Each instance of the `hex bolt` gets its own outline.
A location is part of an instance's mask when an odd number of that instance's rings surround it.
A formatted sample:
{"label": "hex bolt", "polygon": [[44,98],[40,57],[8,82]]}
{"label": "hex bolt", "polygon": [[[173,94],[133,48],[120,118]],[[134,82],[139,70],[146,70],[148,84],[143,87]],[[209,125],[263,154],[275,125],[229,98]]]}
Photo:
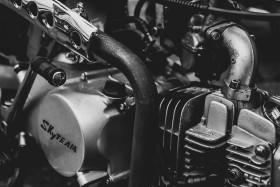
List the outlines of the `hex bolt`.
{"label": "hex bolt", "polygon": [[87,81],[87,73],[85,72],[83,72],[80,77],[81,80],[86,81]]}
{"label": "hex bolt", "polygon": [[264,145],[260,145],[256,146],[255,150],[255,154],[259,157],[265,159],[267,159],[269,157],[270,153],[270,151],[268,147]]}
{"label": "hex bolt", "polygon": [[220,39],[221,35],[219,32],[215,31],[213,31],[213,33],[212,31],[210,35],[213,40],[215,40],[215,41]]}
{"label": "hex bolt", "polygon": [[124,111],[126,107],[125,104],[120,104],[119,109],[121,110],[119,111]]}
{"label": "hex bolt", "polygon": [[159,29],[156,27],[156,26],[152,28],[151,32],[154,36],[158,34]]}
{"label": "hex bolt", "polygon": [[239,180],[240,179],[242,175],[240,171],[236,168],[231,168],[228,172],[228,179],[231,181],[235,181],[235,182]]}
{"label": "hex bolt", "polygon": [[198,32],[202,30],[202,27],[200,26],[191,26],[190,29],[191,32]]}
{"label": "hex bolt", "polygon": [[83,3],[82,2],[78,2],[77,4],[77,8],[83,9],[84,7]]}
{"label": "hex bolt", "polygon": [[240,81],[238,80],[232,80],[229,85],[230,88],[234,89],[238,89],[240,85]]}
{"label": "hex bolt", "polygon": [[73,11],[77,13],[82,17],[87,20],[88,20],[88,16],[84,9],[84,4],[82,2],[78,2],[76,6],[76,8],[72,9]]}
{"label": "hex bolt", "polygon": [[229,168],[226,175],[227,179],[229,183],[234,185],[234,186],[239,184],[242,183],[243,179],[243,174],[238,168],[232,167],[233,168]]}

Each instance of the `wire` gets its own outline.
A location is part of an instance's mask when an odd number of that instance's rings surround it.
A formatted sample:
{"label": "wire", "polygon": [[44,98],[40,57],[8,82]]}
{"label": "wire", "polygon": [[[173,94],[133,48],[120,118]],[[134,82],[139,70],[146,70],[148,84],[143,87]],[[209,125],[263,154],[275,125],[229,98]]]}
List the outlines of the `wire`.
{"label": "wire", "polygon": [[259,20],[266,21],[280,21],[280,14],[278,13],[258,13],[246,11],[241,11],[227,10],[213,7],[209,7],[208,10],[209,13],[211,13],[224,16],[227,17],[231,17],[247,19]]}
{"label": "wire", "polygon": [[280,14],[278,13],[258,13],[246,11],[240,11],[224,9],[202,5],[186,0],[156,0],[156,4],[157,3],[168,6],[178,6],[182,7],[191,8],[194,10],[204,13],[210,13],[223,16],[225,17],[238,18],[251,19],[255,20],[272,21],[280,21]]}

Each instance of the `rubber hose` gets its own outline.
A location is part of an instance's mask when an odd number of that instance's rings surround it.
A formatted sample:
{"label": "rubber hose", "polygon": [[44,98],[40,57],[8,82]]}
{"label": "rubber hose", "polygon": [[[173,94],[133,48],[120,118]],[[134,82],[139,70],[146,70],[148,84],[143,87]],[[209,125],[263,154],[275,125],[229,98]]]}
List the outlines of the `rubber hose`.
{"label": "rubber hose", "polygon": [[143,6],[147,0],[139,0],[137,4],[136,5],[134,12],[134,16],[136,17],[140,17],[141,10]]}
{"label": "rubber hose", "polygon": [[136,105],[136,109],[134,127],[132,148],[129,185],[131,187],[147,187],[150,185],[152,178],[152,169],[153,157],[156,145],[157,109],[156,104],[157,92],[155,84],[150,72],[141,60],[125,46],[119,42],[102,32],[100,32],[92,36],[91,45],[89,49],[91,52],[96,54],[119,69],[126,77],[130,83],[134,92],[134,94]]}

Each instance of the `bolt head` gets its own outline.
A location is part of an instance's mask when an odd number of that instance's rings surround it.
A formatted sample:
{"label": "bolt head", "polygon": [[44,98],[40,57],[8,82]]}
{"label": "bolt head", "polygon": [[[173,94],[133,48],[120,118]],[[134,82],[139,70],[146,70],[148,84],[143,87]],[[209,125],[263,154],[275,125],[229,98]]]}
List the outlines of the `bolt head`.
{"label": "bolt head", "polygon": [[87,79],[87,74],[85,72],[81,74],[80,79],[84,81],[88,80]]}
{"label": "bolt head", "polygon": [[215,40],[219,40],[221,36],[222,35],[218,32],[216,31],[212,31],[214,32],[210,32],[212,33],[210,34],[212,39]]}
{"label": "bolt head", "polygon": [[239,182],[242,182],[243,177],[242,173],[239,169],[235,168],[229,168],[229,170],[227,172],[227,179],[230,183],[231,184],[237,185],[241,183]]}
{"label": "bolt head", "polygon": [[83,9],[84,7],[82,2],[78,2],[77,4],[77,8],[79,8]]}
{"label": "bolt head", "polygon": [[258,145],[255,149],[255,154],[259,157],[265,159],[267,159],[269,157],[270,153],[270,151],[268,147],[264,145]]}

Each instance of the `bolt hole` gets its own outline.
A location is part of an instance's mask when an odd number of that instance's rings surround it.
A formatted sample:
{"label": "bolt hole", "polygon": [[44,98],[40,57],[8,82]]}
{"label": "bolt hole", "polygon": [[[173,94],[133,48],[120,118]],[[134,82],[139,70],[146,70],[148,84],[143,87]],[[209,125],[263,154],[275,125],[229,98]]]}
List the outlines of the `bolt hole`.
{"label": "bolt hole", "polygon": [[43,17],[42,21],[47,28],[52,28],[54,25],[54,18],[51,12],[46,12],[48,13],[43,13],[45,14],[41,17]]}
{"label": "bolt hole", "polygon": [[13,5],[17,8],[18,8],[18,9],[22,7],[22,0],[12,0]]}
{"label": "bolt hole", "polygon": [[81,42],[82,44],[81,39],[81,38],[79,34],[75,31],[73,31],[70,35],[72,43],[76,49],[79,49],[81,46]]}
{"label": "bolt hole", "polygon": [[34,19],[37,18],[38,14],[38,8],[36,3],[35,2],[32,2],[28,3],[27,9],[28,13],[30,16],[30,17]]}

